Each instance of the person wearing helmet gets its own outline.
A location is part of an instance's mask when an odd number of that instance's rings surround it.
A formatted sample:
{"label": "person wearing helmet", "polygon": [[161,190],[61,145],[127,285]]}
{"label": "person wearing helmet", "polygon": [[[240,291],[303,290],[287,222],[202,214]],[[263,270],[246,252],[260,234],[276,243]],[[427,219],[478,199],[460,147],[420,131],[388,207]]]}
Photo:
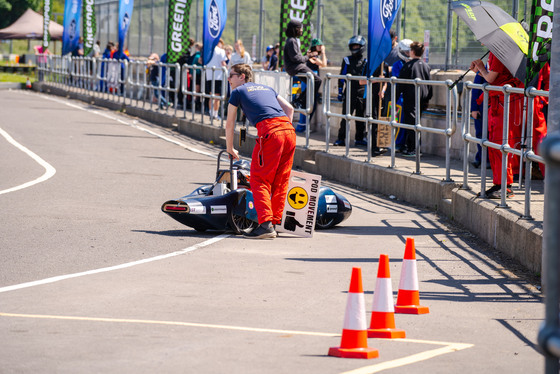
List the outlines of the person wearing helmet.
{"label": "person wearing helmet", "polygon": [[[341,66],[340,75],[350,74],[354,76],[364,76],[367,68],[367,60],[365,56],[366,40],[362,35],[357,35],[350,38],[348,43],[348,47],[351,53],[343,59]],[[346,114],[347,102],[346,90],[350,90],[350,114],[355,112],[358,117],[364,117],[364,102],[365,85],[360,85],[358,81],[350,81],[347,86],[345,79],[339,79],[338,92],[338,100],[342,102],[342,114]],[[364,139],[365,125],[363,121],[356,121],[355,145],[359,146],[368,145]],[[332,144],[335,146],[345,146],[346,136],[346,121],[343,117],[340,124],[337,140]]]}
{"label": "person wearing helmet", "polygon": [[[397,55],[399,60],[395,62],[392,66],[391,72],[391,76],[398,77],[402,68],[404,64],[410,60],[410,45],[412,44],[412,40],[408,39],[404,39],[398,42],[397,48],[398,50]],[[402,128],[397,128],[395,136],[395,148],[396,152],[401,153],[405,146],[406,136],[407,130]],[[397,108],[402,108],[402,101],[403,103],[402,94],[396,98]],[[397,117],[397,121],[400,121],[400,112],[398,112]],[[388,94],[390,100],[390,91],[386,93],[386,98]],[[388,85],[388,90],[390,90],[392,86]]]}
{"label": "person wearing helmet", "polygon": [[[303,24],[296,20],[291,20],[288,24],[286,31],[286,36],[288,37],[284,45],[283,55],[284,61],[284,66],[286,71],[291,77],[299,74],[312,73],[315,87],[314,96],[316,99],[320,88],[322,81],[318,74],[314,73],[305,63],[310,59],[310,55],[303,56],[300,49],[300,44],[299,37],[303,35]],[[292,104],[298,108],[304,108],[306,101],[306,95],[302,92],[296,100]],[[302,78],[302,82],[307,79]],[[313,115],[314,111],[310,114]]]}

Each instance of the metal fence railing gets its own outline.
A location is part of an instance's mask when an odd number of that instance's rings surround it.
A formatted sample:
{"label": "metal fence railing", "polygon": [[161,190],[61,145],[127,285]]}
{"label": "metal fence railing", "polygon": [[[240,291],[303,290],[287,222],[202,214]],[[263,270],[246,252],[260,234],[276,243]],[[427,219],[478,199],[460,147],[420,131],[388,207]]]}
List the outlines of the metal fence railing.
{"label": "metal fence railing", "polygon": [[[506,208],[505,178],[509,154],[520,158],[520,175],[525,171],[524,180],[519,182],[519,189],[524,189],[525,197],[523,218],[531,220],[531,163],[544,163],[544,159],[532,150],[531,137],[533,126],[533,99],[539,96],[548,97],[548,91],[540,91],[531,87],[527,89],[476,84],[469,82],[464,84],[460,109],[457,89],[450,80],[440,81],[405,80],[394,77],[388,78],[327,74],[324,83],[322,107],[317,107],[326,118],[324,150],[329,153],[331,119],[336,118],[366,122],[368,131],[368,144],[372,144],[372,125],[385,125],[390,127],[391,168],[396,167],[396,132],[398,128],[414,131],[416,152],[415,157],[415,174],[421,173],[422,163],[422,145],[420,139],[422,133],[434,134],[445,138],[445,181],[451,181],[451,137],[456,133],[459,115],[461,118],[461,137],[464,143],[463,158],[463,189],[471,189],[473,174],[469,173],[469,144],[479,144],[483,149],[480,185],[482,198],[486,188],[487,172],[485,166],[488,147],[502,151],[502,192],[500,206]],[[163,112],[170,116],[187,118],[187,112],[191,113],[191,120],[204,124],[209,119],[210,125],[214,125],[215,117],[205,115],[204,100],[218,100],[220,104],[218,123],[220,127],[224,126],[224,106],[228,99],[227,68],[207,68],[203,66],[155,63],[149,69],[146,61],[133,61],[49,56],[48,61],[39,68],[44,79],[61,88],[82,92],[126,105]],[[501,143],[490,142],[486,135],[478,138],[470,134],[470,101],[472,89],[481,89],[485,92],[500,92],[504,97],[504,137]],[[372,84],[384,83],[391,87],[391,102],[397,102],[396,91],[397,84],[414,86],[416,94],[416,123],[397,122],[396,109],[393,105],[388,118],[372,118]],[[365,101],[367,106],[364,117],[352,116],[348,106],[345,115],[333,111],[331,89],[332,79],[345,81],[347,85],[352,81],[363,81],[367,84]],[[420,109],[420,90],[423,85],[445,87],[445,128],[436,128],[429,125],[430,121],[423,121]],[[519,146],[514,148],[508,144],[508,115],[511,94],[525,98],[525,121]],[[256,70],[255,81],[274,85],[277,92],[288,100],[292,101],[294,80],[285,73]],[[297,108],[294,112],[306,115],[305,149],[310,147],[310,133],[309,118],[314,108],[314,80],[309,72],[295,77],[306,81],[305,95],[306,101],[305,108]],[[217,71],[221,72],[223,83],[220,91],[213,94],[206,89],[207,75],[210,79],[208,87],[214,92]],[[488,125],[488,95],[484,95],[485,107],[483,130],[485,135]],[[350,128],[350,123],[346,128],[346,144],[345,157],[349,156],[348,140]],[[372,161],[371,147],[368,147],[367,163]],[[150,80],[150,69],[158,69],[152,76]],[[346,98],[347,107],[351,97]]]}

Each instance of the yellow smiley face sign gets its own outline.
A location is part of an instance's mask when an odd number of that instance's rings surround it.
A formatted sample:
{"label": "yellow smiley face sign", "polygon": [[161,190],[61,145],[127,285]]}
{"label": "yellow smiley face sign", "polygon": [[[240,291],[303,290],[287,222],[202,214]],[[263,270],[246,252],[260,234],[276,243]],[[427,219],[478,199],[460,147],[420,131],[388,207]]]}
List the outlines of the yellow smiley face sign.
{"label": "yellow smiley face sign", "polygon": [[294,209],[298,210],[303,208],[307,205],[309,198],[308,194],[306,190],[300,187],[295,187],[290,189],[287,195],[287,199],[290,206]]}

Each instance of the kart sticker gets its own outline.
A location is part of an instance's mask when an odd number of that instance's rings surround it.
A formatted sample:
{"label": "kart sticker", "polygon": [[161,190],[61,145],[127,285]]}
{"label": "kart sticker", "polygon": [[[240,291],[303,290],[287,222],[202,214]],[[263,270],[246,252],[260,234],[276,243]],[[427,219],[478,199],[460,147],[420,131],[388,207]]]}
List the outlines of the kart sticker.
{"label": "kart sticker", "polygon": [[225,205],[219,205],[217,206],[210,206],[211,215],[212,214],[227,214],[227,206]]}
{"label": "kart sticker", "polygon": [[336,202],[336,196],[334,195],[325,195],[325,199],[327,204],[335,204]]}
{"label": "kart sticker", "polygon": [[350,204],[347,200],[343,200],[343,201],[345,208],[350,209],[351,209],[351,205]]}
{"label": "kart sticker", "polygon": [[326,209],[327,207],[327,213],[337,213],[338,211],[338,205],[331,205],[327,204]]}
{"label": "kart sticker", "polygon": [[190,209],[190,214],[206,214],[206,207],[200,202],[192,200],[187,200],[189,201],[186,201]]}

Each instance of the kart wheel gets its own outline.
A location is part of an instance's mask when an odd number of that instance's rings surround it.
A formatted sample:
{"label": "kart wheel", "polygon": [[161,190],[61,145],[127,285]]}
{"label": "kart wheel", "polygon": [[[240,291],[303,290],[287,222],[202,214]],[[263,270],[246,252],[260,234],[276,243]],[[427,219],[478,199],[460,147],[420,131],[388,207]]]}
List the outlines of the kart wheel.
{"label": "kart wheel", "polygon": [[245,232],[249,232],[253,229],[258,225],[257,222],[253,221],[249,219],[244,216],[241,216],[234,213],[232,213],[230,219],[231,217],[232,228],[235,232],[237,234],[241,234]]}
{"label": "kart wheel", "polygon": [[315,225],[317,229],[328,229],[334,226],[334,218],[320,217],[318,217],[316,221],[316,225]]}

